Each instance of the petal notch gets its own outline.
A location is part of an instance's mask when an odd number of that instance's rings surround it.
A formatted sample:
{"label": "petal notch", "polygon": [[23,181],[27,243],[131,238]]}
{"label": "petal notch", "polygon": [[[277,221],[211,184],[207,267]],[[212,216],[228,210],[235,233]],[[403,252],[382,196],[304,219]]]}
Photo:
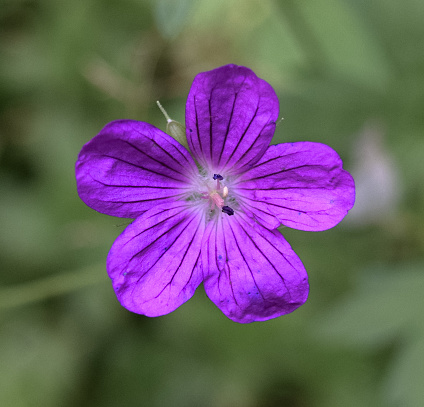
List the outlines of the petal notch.
{"label": "petal notch", "polygon": [[206,292],[209,297],[227,317],[237,322],[244,323],[267,320],[292,312],[306,301],[309,289],[306,271],[300,260],[283,237],[280,232],[267,229],[243,215],[237,213],[232,217],[223,216],[208,225],[203,242],[202,261],[204,268],[204,285]]}

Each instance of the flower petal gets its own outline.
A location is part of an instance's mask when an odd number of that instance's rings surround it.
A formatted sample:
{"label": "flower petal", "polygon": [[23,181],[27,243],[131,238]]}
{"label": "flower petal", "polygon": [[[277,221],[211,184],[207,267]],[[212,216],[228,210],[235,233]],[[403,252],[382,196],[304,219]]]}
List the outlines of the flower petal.
{"label": "flower petal", "polygon": [[202,274],[200,270],[200,251],[205,222],[203,214],[195,209],[188,207],[186,202],[177,202],[172,205],[160,205],[146,212],[127,227],[114,243],[107,258],[107,270],[120,303],[130,311],[152,317],[166,314],[172,311],[191,298],[202,279]]}
{"label": "flower petal", "polygon": [[81,198],[86,204],[99,212],[118,217],[136,217],[153,206],[178,199],[189,191],[191,179],[198,170],[188,151],[167,134],[147,123],[128,120],[122,120],[109,123],[103,128],[100,133],[84,146],[76,163],[76,175],[78,192]]}
{"label": "flower petal", "polygon": [[186,130],[189,147],[194,156],[202,166],[207,168],[212,166],[218,172],[241,172],[249,168],[259,160],[265,151],[273,136],[279,109],[279,104],[276,94],[269,84],[255,75],[250,69],[241,66],[227,65],[214,70],[198,74],[194,80],[187,99],[186,110]]}
{"label": "flower petal", "polygon": [[292,228],[310,231],[319,231],[328,229],[338,224],[353,206],[355,198],[354,180],[348,172],[342,169],[342,161],[336,152],[328,146],[319,143],[307,142],[299,142],[270,146],[260,161],[250,170],[241,176],[238,182],[232,189],[239,195],[239,201],[244,210],[268,228],[275,228],[282,224]]}
{"label": "flower petal", "polygon": [[246,323],[271,319],[292,312],[306,301],[309,289],[306,272],[300,260],[279,232],[269,230],[240,213],[236,213],[233,217],[223,216],[219,217],[216,222],[210,222],[206,230],[203,242],[202,261],[204,268],[204,286],[207,294],[223,313],[236,322]]}

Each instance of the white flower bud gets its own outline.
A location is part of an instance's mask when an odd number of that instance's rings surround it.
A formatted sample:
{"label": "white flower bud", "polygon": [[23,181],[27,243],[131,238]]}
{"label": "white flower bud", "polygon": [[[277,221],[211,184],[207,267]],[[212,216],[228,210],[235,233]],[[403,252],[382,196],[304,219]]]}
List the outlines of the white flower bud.
{"label": "white flower bud", "polygon": [[164,115],[167,121],[166,132],[188,150],[189,150],[187,139],[186,135],[185,126],[180,123],[176,121],[171,119],[165,110],[162,106],[158,100],[157,105]]}

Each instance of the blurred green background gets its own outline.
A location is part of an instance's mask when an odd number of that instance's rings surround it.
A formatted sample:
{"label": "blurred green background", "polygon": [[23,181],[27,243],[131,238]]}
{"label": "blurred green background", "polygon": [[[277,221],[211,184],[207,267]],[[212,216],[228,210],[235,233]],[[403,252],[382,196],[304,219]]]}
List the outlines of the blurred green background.
{"label": "blurred green background", "polygon": [[[424,2],[420,0],[157,0],[0,0],[0,406],[144,406],[271,407],[388,406],[417,407],[424,405],[424,185]],[[78,200],[73,167],[81,147],[109,121],[124,118],[147,121],[165,130],[165,121],[155,103],[159,98],[172,118],[184,122],[185,99],[195,74],[229,63],[245,64],[272,85],[280,98],[282,122],[277,128],[273,143],[310,140],[328,144],[338,151],[357,183],[357,206],[336,229],[318,233],[281,229],[309,272],[311,289],[308,302],[293,314],[263,323],[240,325],[228,320],[206,297],[201,286],[192,299],[172,314],[154,319],[132,314],[118,304],[105,270],[105,259],[112,243],[130,221],[98,214]]]}

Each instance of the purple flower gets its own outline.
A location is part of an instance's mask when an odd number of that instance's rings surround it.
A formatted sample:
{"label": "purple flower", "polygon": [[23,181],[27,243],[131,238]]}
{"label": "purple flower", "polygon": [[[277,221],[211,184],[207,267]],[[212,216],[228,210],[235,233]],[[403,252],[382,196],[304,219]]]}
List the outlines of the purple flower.
{"label": "purple flower", "polygon": [[272,87],[244,66],[227,65],[211,71],[198,74],[193,81],[186,104],[186,133],[190,152],[167,134],[147,123],[129,120],[111,122],[95,137],[83,147],[76,164],[76,175],[79,196],[86,204],[99,212],[115,216],[135,219],[114,242],[107,259],[107,269],[118,298],[122,305],[131,311],[153,317],[171,312],[191,298],[201,281],[209,298],[232,320],[243,323],[265,320],[292,312],[306,301],[309,289],[306,272],[300,260],[277,229],[281,225],[308,231],[326,230],[340,222],[354,203],[354,182],[350,174],[342,169],[342,162],[336,152],[326,145],[310,142],[269,145],[274,133],[279,111],[278,99]]}

